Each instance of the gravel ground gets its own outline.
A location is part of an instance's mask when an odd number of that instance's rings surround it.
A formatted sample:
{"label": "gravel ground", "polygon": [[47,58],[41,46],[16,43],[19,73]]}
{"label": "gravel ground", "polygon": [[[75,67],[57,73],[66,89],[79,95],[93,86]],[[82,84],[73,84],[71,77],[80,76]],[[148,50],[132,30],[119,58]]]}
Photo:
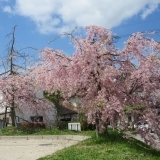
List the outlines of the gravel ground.
{"label": "gravel ground", "polygon": [[46,139],[28,140],[23,139],[19,140],[15,140],[14,139],[10,140],[0,140],[0,160],[35,160],[39,158],[53,153],[64,148],[78,143],[78,141],[68,140],[56,140]]}

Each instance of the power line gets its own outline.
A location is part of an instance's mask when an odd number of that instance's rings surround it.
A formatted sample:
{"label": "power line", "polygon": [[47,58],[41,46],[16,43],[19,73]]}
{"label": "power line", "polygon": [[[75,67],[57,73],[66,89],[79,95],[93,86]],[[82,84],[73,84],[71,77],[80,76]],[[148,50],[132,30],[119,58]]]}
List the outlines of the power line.
{"label": "power line", "polygon": [[[118,41],[119,39],[128,37],[132,35],[134,33],[129,33],[127,34],[122,35],[116,36],[118,35],[113,35],[112,38],[113,43],[119,42]],[[156,34],[160,36],[160,29],[153,29],[151,30],[142,31],[139,33],[149,34],[154,32],[154,34]]]}

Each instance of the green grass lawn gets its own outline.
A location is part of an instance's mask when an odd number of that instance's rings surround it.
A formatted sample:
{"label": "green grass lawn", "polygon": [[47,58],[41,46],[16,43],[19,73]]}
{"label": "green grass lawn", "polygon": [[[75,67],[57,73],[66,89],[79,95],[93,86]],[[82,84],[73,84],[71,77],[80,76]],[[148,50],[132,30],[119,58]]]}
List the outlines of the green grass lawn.
{"label": "green grass lawn", "polygon": [[79,132],[67,130],[68,129],[64,130],[52,129],[34,128],[30,128],[18,127],[13,127],[9,126],[11,127],[7,127],[1,130],[0,131],[0,136],[19,136],[23,135],[21,136],[28,135],[86,135],[91,136],[95,133],[92,131],[83,131]]}
{"label": "green grass lawn", "polygon": [[146,145],[136,140],[132,139],[133,140],[128,140],[122,137],[122,134],[121,134],[117,132],[109,131],[109,135],[108,137],[103,135],[97,140],[94,136],[90,139],[83,141],[76,145],[66,148],[51,155],[38,159],[41,160],[160,160],[160,152],[152,149]]}

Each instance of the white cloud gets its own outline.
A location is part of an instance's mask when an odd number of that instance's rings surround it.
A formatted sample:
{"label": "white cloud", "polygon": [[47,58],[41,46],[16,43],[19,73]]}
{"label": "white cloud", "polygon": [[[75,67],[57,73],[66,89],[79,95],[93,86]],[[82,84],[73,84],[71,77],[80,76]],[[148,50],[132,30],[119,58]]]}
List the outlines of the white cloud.
{"label": "white cloud", "polygon": [[150,14],[157,8],[160,3],[160,0],[121,0],[117,1],[109,0],[56,0],[26,0],[28,1],[22,0],[17,0],[11,10],[7,5],[3,10],[6,12],[11,13],[15,13],[18,15],[30,18],[36,25],[38,29],[41,33],[59,32],[71,30],[76,26],[81,27],[88,25],[99,25],[104,26],[107,28],[111,28],[117,26],[122,23],[122,21],[132,17],[133,16],[140,13],[142,18],[143,19]]}
{"label": "white cloud", "polygon": [[8,13],[11,14],[13,13],[13,11],[10,6],[5,6],[3,9],[3,11]]}
{"label": "white cloud", "polygon": [[157,8],[158,8],[158,4],[150,4],[150,6],[149,4],[147,8],[145,8],[145,9],[142,14],[141,16],[143,20],[144,19],[150,14]]}

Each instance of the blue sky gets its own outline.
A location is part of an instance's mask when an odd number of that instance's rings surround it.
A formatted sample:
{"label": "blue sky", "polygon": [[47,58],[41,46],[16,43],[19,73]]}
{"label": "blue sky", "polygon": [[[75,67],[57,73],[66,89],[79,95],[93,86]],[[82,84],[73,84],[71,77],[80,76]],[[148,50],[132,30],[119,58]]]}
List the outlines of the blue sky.
{"label": "blue sky", "polygon": [[[65,53],[70,55],[73,53],[73,49],[69,42],[67,38],[63,38],[59,39],[54,43],[48,44],[48,42],[64,31],[69,32],[77,26],[79,30],[87,25],[99,25],[113,30],[113,31],[117,36],[121,37],[115,45],[122,50],[124,41],[126,41],[127,35],[133,33],[133,32],[144,31],[159,29],[160,31],[160,0],[121,0],[117,1],[109,0],[80,0],[82,1],[74,0],[8,0],[0,0],[0,53],[2,58],[6,52],[6,45],[9,43],[10,39],[5,36],[12,31],[12,28],[17,25],[15,34],[16,42],[16,48],[19,49],[27,47],[33,47],[39,49],[43,49],[46,47],[50,47],[56,49],[64,50]],[[33,50],[25,50],[25,52],[36,55],[37,53]],[[158,41],[160,41],[160,35],[153,37]]]}

